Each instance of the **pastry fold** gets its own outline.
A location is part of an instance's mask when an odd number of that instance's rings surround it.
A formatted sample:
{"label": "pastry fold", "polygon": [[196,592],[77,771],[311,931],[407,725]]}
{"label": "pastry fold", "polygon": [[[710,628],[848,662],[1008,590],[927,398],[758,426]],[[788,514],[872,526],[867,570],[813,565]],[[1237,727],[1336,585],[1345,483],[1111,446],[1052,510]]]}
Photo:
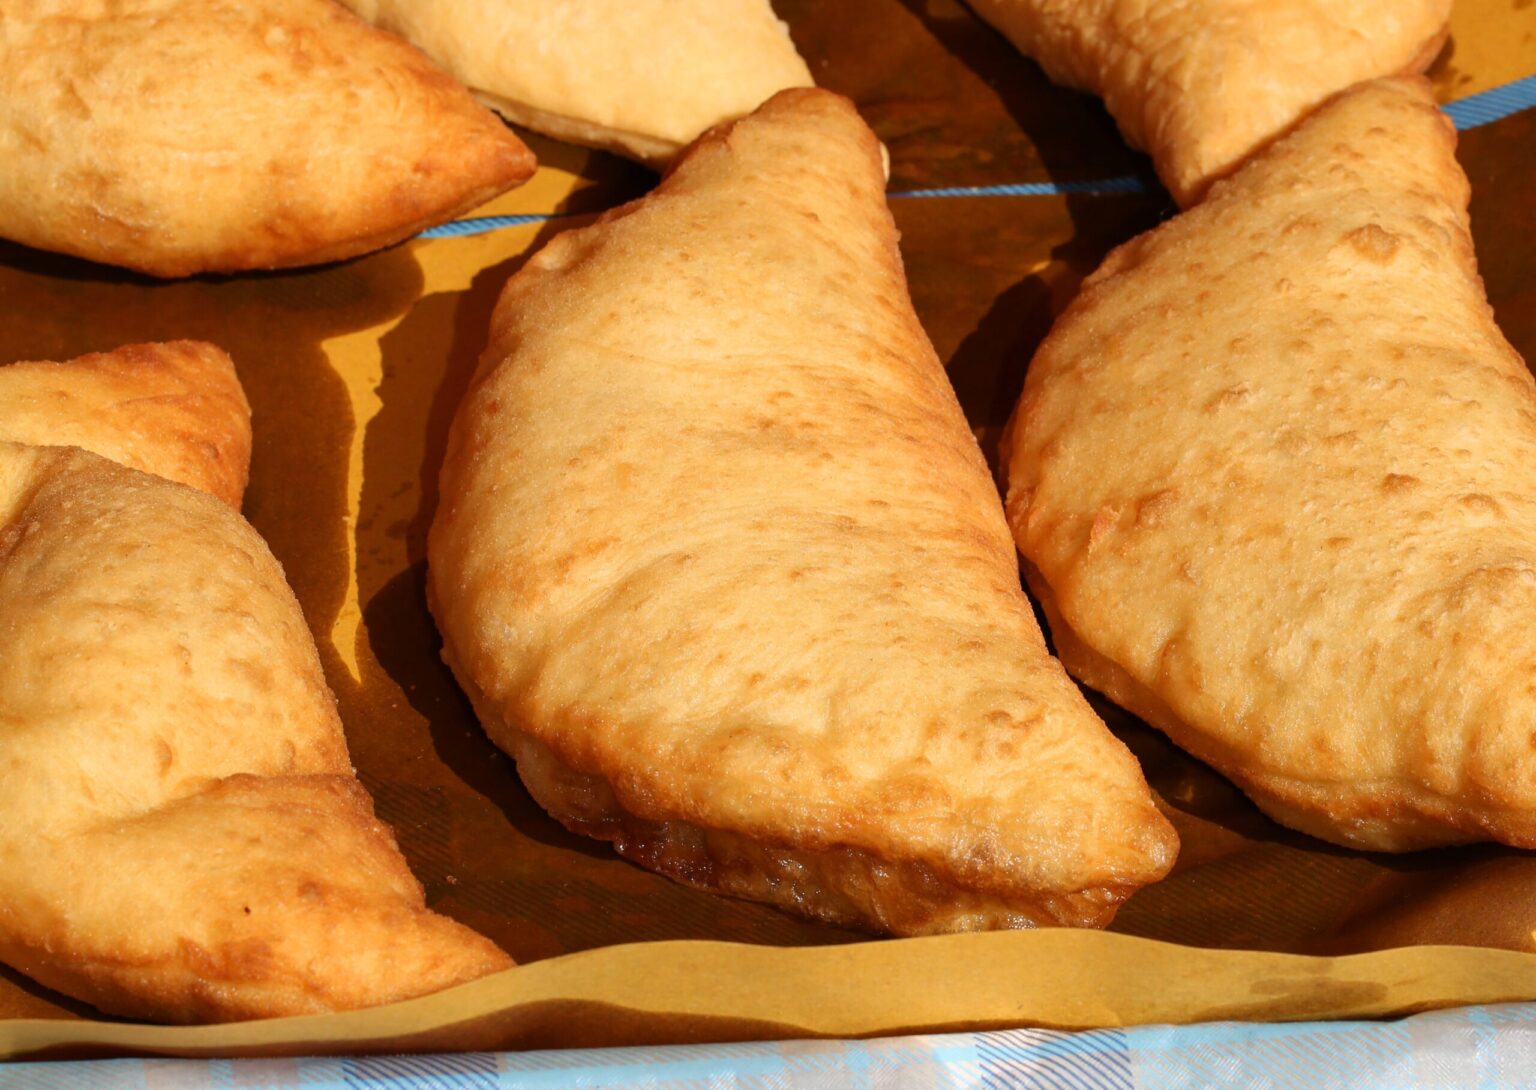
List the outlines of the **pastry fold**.
{"label": "pastry fold", "polygon": [[[113,1013],[176,1022],[218,1021],[353,1008],[422,995],[511,965],[492,943],[425,907],[422,891],[351,770],[339,720],[304,619],[271,551],[236,511],[250,442],[245,404],[227,357],[210,345],[143,345],[66,364],[28,364],[0,370],[0,836],[0,959],[41,982]],[[76,447],[37,445],[51,410],[59,435],[86,446],[120,450],[110,425],[136,416],[142,428],[125,442],[141,472]],[[216,483],[225,501],[152,473]]]}
{"label": "pastry fold", "polygon": [[13,363],[0,368],[0,440],[29,445],[76,446],[126,466],[182,483],[213,495],[239,510],[247,482],[251,453],[251,411],[231,360],[222,350],[206,342],[184,341],[130,345],[61,362],[41,361]]}
{"label": "pastry fold", "polygon": [[1528,622],[1536,603],[1536,391],[1525,365],[1496,328],[1476,267],[1467,218],[1468,184],[1454,157],[1455,134],[1422,79],[1384,79],[1342,94],[1186,213],[1114,251],[1058,322],[1032,362],[1005,451],[1008,514],[1067,668],[1230,777],[1277,821],[1340,844],[1393,851],[1487,839],[1536,848],[1536,657]]}
{"label": "pastry fold", "polygon": [[660,168],[710,126],[747,114],[780,89],[812,85],[812,76],[767,0],[469,0],[341,0],[364,19],[406,37],[476,92],[480,99],[512,121],[563,140],[606,149]]}
{"label": "pastry fold", "polygon": [[1197,203],[1213,180],[1227,174],[1333,94],[1372,78],[1421,72],[1433,61],[1444,41],[1452,0],[967,0],[977,13],[1000,29],[1022,52],[1035,59],[1054,81],[1101,96],[1129,143],[1150,153],[1159,176],[1182,207]]}
{"label": "pastry fold", "polygon": [[452,427],[429,546],[429,587],[446,654],[492,738],[514,755],[532,795],[571,829],[611,841],[621,854],[682,881],[851,926],[904,934],[1039,924],[1103,925],[1129,893],[1166,873],[1177,846],[1135,763],[1048,654],[1022,589],[998,494],[945,375],[912,310],[885,196],[880,146],[845,98],[795,89],[697,142],[652,195],[551,241],[504,288],[481,367]]}
{"label": "pastry fold", "polygon": [[329,262],[379,249],[476,206],[528,178],[536,165],[530,152],[499,120],[407,43],[371,28],[329,0],[6,0],[0,11],[0,233],[14,241],[165,277]]}

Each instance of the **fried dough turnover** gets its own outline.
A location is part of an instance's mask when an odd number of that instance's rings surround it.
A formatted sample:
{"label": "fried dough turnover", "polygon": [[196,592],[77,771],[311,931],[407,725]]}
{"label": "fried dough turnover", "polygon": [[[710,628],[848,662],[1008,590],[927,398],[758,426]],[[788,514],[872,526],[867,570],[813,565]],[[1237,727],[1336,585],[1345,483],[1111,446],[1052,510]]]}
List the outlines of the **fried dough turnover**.
{"label": "fried dough turnover", "polygon": [[974,9],[1041,65],[1052,81],[1101,96],[1129,143],[1150,153],[1161,180],[1183,208],[1197,203],[1213,180],[1227,174],[1333,94],[1372,78],[1421,72],[1434,60],[1445,40],[1452,0],[988,0],[967,0]]}
{"label": "fried dough turnover", "polygon": [[469,209],[528,178],[535,166],[532,154],[500,121],[408,44],[371,28],[328,0],[7,0],[0,10],[0,232],[18,242],[164,277],[322,263],[377,250]]}
{"label": "fried dough turnover", "polygon": [[884,189],[880,146],[847,100],[823,90],[792,90],[696,143],[652,195],[554,239],[508,282],[496,310],[489,347],[452,428],[429,546],[429,589],[450,662],[492,738],[513,755],[533,797],[563,823],[676,880],[847,925],[903,934],[1046,924],[1103,925],[1129,893],[1166,873],[1177,846],[1130,753],[1109,733],[1046,649],[1018,580],[1016,558],[990,474],[909,300]]}
{"label": "fried dough turnover", "polygon": [[710,126],[745,115],[780,89],[813,85],[811,74],[767,0],[566,0],[553,4],[536,0],[341,0],[364,19],[406,37],[476,92],[481,100],[512,121],[563,140],[616,152],[660,168]]}
{"label": "fried dough turnover", "polygon": [[[339,720],[300,610],[266,544],[236,512],[250,441],[243,398],[225,355],[210,345],[143,345],[64,364],[25,364],[20,379],[0,367],[0,798],[0,959],[42,983],[117,1014],[176,1022],[220,1021],[361,1007],[427,993],[507,967],[511,961],[489,941],[425,907],[422,891],[351,770]],[[143,473],[76,447],[35,445],[49,411],[61,437],[130,454]],[[151,473],[213,483],[225,501]],[[136,415],[121,441],[106,433]]]}
{"label": "fried dough turnover", "polygon": [[1063,315],[1032,362],[1005,451],[1008,515],[1067,669],[1227,775],[1277,821],[1339,844],[1392,851],[1491,839],[1536,848],[1536,692],[1529,618],[1536,605],[1536,391],[1524,363],[1496,328],[1477,271],[1467,218],[1468,184],[1454,157],[1454,133],[1420,78],[1371,82],[1336,99],[1210,194],[1203,204],[1114,251]]}

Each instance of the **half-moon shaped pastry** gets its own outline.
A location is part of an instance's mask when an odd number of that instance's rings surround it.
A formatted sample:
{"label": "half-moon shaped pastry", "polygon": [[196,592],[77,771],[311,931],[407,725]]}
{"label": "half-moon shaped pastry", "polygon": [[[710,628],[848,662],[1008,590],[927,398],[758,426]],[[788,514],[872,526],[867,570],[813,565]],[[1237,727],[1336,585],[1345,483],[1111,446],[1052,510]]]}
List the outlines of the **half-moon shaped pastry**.
{"label": "half-moon shaped pastry", "polygon": [[341,0],[365,19],[407,37],[508,119],[560,139],[609,150],[660,167],[711,125],[747,114],[780,89],[812,85],[812,76],[767,0],[453,0]]}
{"label": "half-moon shaped pastry", "polygon": [[1488,839],[1536,848],[1536,637],[1536,391],[1527,369],[1491,320],[1467,229],[1468,182],[1454,159],[1454,133],[1420,78],[1369,83],[1334,100],[1186,213],[1114,251],[1058,322],[1031,365],[1006,454],[1009,516],[1067,668],[1231,778],[1277,821],[1340,844],[1393,851]]}
{"label": "half-moon shaped pastry", "polygon": [[987,0],[967,0],[973,8],[1041,66],[1054,82],[1100,95],[1130,144],[1150,152],[1160,178],[1183,208],[1198,202],[1212,181],[1228,173],[1332,95],[1366,79],[1424,71],[1443,46],[1452,0]]}
{"label": "half-moon shaped pastry", "polygon": [[[249,431],[230,427],[243,413],[214,411],[201,447],[193,432],[201,410],[232,401],[227,358],[209,345],[137,346],[72,364],[38,365],[19,383],[0,368],[0,793],[0,959],[46,985],[118,1014],[178,1022],[217,1021],[354,1008],[424,994],[507,967],[511,961],[488,940],[425,908],[422,891],[350,768],[342,730],[299,607],[264,542],[227,502],[82,450],[13,442],[12,420],[40,421],[48,382],[91,392],[57,398],[59,434],[84,442],[107,429],[76,414],[104,408],[108,420],[127,420],[136,406],[124,396],[140,374],[145,427],[127,445],[146,468],[226,485],[249,452]],[[168,391],[168,367],[179,368],[181,392]]]}
{"label": "half-moon shaped pastry", "polygon": [[686,883],[773,904],[824,920],[897,933],[1106,922],[1126,895],[1166,873],[1177,848],[1132,756],[1104,727],[1045,647],[1022,589],[998,494],[943,371],[912,310],[884,192],[881,148],[845,98],[795,89],[697,142],[653,194],[553,240],[507,283],[495,314],[489,348],[452,428],[429,545],[429,588],[451,663],[493,739],[513,755],[533,797],[571,829],[612,842],[622,855]]}
{"label": "half-moon shaped pastry", "polygon": [[322,263],[376,250],[467,210],[526,179],[536,166],[530,152],[499,120],[407,43],[369,27],[329,0],[6,0],[0,14],[0,234],[21,243],[164,276]]}

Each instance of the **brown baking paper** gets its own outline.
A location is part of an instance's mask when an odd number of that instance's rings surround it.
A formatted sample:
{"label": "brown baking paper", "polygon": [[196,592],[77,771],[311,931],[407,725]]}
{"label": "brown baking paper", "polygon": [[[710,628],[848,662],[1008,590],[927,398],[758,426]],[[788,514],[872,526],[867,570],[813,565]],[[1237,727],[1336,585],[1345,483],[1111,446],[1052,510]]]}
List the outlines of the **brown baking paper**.
{"label": "brown baking paper", "polygon": [[[533,182],[477,214],[554,214],[551,220],[465,238],[416,241],[361,260],[310,271],[163,283],[0,243],[0,360],[59,359],[146,339],[207,338],[231,352],[254,407],[255,458],[245,512],[280,558],[305,610],[346,727],[354,762],[435,907],[492,937],[523,964],[505,974],[407,1004],[343,1015],[189,1029],[114,1023],[7,970],[0,971],[0,1055],[252,1054],[591,1045],[820,1035],[853,1036],[1026,1024],[1079,1027],[1224,1018],[1284,1019],[1387,1015],[1466,1002],[1536,998],[1536,855],[1489,847],[1391,857],[1345,851],[1275,827],[1225,781],[1104,701],[1094,703],[1141,760],[1183,842],[1175,874],[1129,900],[1109,934],[1044,931],[879,942],[682,887],[616,859],[605,845],[568,834],[528,799],[509,761],[487,741],[445,667],[423,598],[424,543],[448,424],[487,336],[491,306],[509,274],[551,235],[647,189],[654,176],[610,157],[531,137],[543,165]],[[892,190],[1103,178],[1147,171],[1095,100],[1058,89],[954,0],[777,0],[819,82],[853,96],[892,153]],[[1173,212],[1157,192],[1136,196],[892,198],[915,303],[988,454],[1019,390],[1030,354],[1079,283],[1112,247]],[[1506,334],[1527,359],[1536,355],[1536,110],[1463,134],[1460,156],[1472,180],[1475,239],[1490,296]],[[1433,70],[1442,98],[1463,97],[1536,72],[1536,7],[1527,0],[1458,0],[1450,47]]]}

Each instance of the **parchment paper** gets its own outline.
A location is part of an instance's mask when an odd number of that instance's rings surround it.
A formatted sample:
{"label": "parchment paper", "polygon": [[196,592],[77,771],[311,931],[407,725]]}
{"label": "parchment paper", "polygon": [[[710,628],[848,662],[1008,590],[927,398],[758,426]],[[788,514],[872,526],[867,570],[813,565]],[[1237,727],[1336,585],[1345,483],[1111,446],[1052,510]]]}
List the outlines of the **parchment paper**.
{"label": "parchment paper", "polygon": [[[436,908],[490,935],[523,965],[448,993],[376,1011],[226,1027],[150,1028],[114,1023],[7,970],[0,971],[0,1055],[147,1052],[221,1054],[578,1045],[856,1034],[1028,1024],[1077,1027],[1229,1017],[1272,1019],[1385,1015],[1463,1002],[1536,998],[1536,855],[1484,847],[1391,858],[1344,851],[1275,827],[1226,782],[1099,698],[1095,705],[1141,759],[1183,841],[1176,873],[1130,900],[1109,934],[1048,931],[879,942],[684,888],[618,860],[605,846],[568,834],[528,799],[507,759],[487,741],[444,666],[423,597],[424,543],[447,426],[486,337],[490,310],[509,273],[551,235],[648,189],[655,176],[622,161],[530,136],[543,166],[533,182],[475,214],[539,213],[554,219],[470,237],[415,241],[354,262],[301,272],[163,283],[0,243],[0,360],[61,359],[134,341],[202,337],[231,351],[254,408],[255,459],[245,513],[273,546],[302,603],[339,703],[355,765]],[[892,191],[1147,174],[1095,100],[1056,88],[955,0],[775,0],[820,83],[853,96],[892,153]],[[1174,211],[1156,186],[1147,196],[892,198],[916,307],[990,456],[1035,346],[1081,280],[1111,248]],[[1488,291],[1507,336],[1528,360],[1536,354],[1536,110],[1464,133],[1459,154],[1472,180],[1475,238]],[[1451,45],[1432,71],[1442,98],[1463,97],[1536,72],[1536,7],[1528,0],[1458,0]]]}

